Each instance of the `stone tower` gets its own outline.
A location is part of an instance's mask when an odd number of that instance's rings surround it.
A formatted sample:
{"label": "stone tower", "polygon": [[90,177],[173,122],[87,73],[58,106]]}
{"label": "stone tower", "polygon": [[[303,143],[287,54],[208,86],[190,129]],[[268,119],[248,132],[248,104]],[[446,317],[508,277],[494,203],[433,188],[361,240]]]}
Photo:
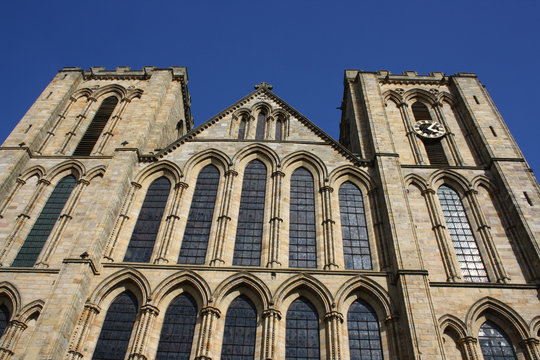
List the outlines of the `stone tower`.
{"label": "stone tower", "polygon": [[0,148],[0,359],[308,359],[538,359],[540,328],[539,186],[484,87],[472,73],[453,75],[346,71],[339,143],[276,95],[268,83],[257,84],[255,90],[194,129],[185,67],[137,69],[120,67],[115,70],[67,68],[59,72]]}

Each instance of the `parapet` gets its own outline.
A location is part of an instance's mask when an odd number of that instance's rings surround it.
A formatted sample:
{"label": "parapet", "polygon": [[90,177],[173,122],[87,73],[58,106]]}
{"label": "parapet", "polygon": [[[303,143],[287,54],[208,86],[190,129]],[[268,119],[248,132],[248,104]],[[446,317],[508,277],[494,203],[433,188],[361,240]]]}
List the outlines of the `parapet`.
{"label": "parapet", "polygon": [[109,80],[118,79],[134,79],[145,80],[150,78],[153,72],[162,71],[170,71],[173,76],[173,80],[179,80],[187,83],[188,80],[186,67],[173,66],[166,68],[159,68],[151,66],[145,66],[139,70],[134,70],[127,66],[120,66],[112,70],[97,66],[98,67],[92,67],[88,70],[84,70],[78,67],[65,67],[58,72],[81,72],[86,80],[95,79]]}

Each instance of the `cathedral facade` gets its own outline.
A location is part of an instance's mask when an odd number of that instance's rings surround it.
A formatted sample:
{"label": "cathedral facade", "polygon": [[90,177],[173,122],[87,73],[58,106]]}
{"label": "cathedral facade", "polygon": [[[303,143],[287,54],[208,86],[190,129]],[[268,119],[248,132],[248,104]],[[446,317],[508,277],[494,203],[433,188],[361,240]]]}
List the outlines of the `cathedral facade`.
{"label": "cathedral facade", "polygon": [[431,74],[345,71],[339,142],[332,138],[274,93],[271,85],[261,82],[254,91],[196,128],[192,120],[186,67],[93,69],[67,68],[60,70],[0,148],[0,359],[325,359],[391,359],[538,360],[540,356],[540,189],[532,172],[485,88],[473,73]]}

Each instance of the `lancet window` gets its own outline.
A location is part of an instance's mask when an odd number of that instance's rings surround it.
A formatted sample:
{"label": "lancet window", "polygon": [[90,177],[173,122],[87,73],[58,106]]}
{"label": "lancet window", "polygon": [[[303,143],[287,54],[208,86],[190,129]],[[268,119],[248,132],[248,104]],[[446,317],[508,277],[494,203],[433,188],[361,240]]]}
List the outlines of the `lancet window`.
{"label": "lancet window", "polygon": [[258,114],[257,118],[256,129],[255,139],[258,140],[263,140],[265,137],[266,117],[266,113],[264,109],[261,109]]}
{"label": "lancet window", "polygon": [[490,321],[486,321],[481,327],[479,333],[479,341],[484,360],[517,360],[516,356],[513,349],[512,344],[508,337],[501,328],[500,328],[494,323]]}
{"label": "lancet window", "polygon": [[68,175],[59,181],[46,203],[12,264],[15,267],[30,267],[34,265],[57,221],[70,195],[76,184],[76,178],[72,175]]}
{"label": "lancet window", "polygon": [[375,311],[366,303],[359,299],[353,303],[349,309],[347,319],[350,355],[350,359],[367,360],[383,360],[383,355],[379,324]]}
{"label": "lancet window", "polygon": [[203,168],[199,174],[196,184],[189,214],[178,260],[179,264],[204,264],[210,233],[219,182],[219,171],[214,165],[208,165]]}
{"label": "lancet window", "polygon": [[286,323],[286,360],[300,359],[304,360],[315,359],[320,359],[319,321],[316,309],[306,298],[300,297],[291,304],[287,312]]}
{"label": "lancet window", "polygon": [[10,318],[10,312],[6,305],[2,304],[1,306],[0,304],[0,337],[2,336],[6,329],[8,325]]}
{"label": "lancet window", "polygon": [[221,355],[221,360],[250,360],[254,358],[255,352],[256,333],[257,321],[257,314],[256,309],[252,302],[246,296],[242,295],[234,300],[229,307],[226,315],[224,333]]}
{"label": "lancet window", "polygon": [[256,266],[260,265],[263,224],[267,174],[266,167],[260,160],[253,160],[247,166],[244,173],[241,198],[233,260],[233,265]]}
{"label": "lancet window", "polygon": [[149,187],[141,209],[123,261],[138,262],[149,262],[151,257],[154,245],[158,232],[169,194],[171,185],[169,180],[165,177],[160,177],[153,182]]}

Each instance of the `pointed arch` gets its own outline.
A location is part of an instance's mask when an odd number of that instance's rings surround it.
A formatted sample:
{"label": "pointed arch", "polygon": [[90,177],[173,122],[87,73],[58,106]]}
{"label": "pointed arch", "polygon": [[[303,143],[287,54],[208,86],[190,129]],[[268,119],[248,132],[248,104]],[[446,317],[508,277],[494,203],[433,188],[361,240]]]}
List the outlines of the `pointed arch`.
{"label": "pointed arch", "polygon": [[103,177],[105,173],[106,169],[106,165],[98,165],[91,169],[85,174],[84,178],[89,181],[92,181],[94,178],[99,177]]}
{"label": "pointed arch", "polygon": [[367,172],[352,165],[344,165],[336,168],[328,175],[328,182],[329,186],[335,188],[343,182],[352,180],[352,182],[356,184],[360,187],[362,191],[366,193],[374,189],[374,185],[371,178]]}
{"label": "pointed arch", "polygon": [[484,315],[495,323],[501,326],[509,336],[513,338],[513,342],[516,346],[521,340],[529,337],[527,324],[519,314],[509,306],[500,300],[488,296],[479,300],[472,305],[466,315],[465,322],[468,333],[474,336],[478,333],[480,327],[484,321],[478,321]]}
{"label": "pointed arch", "polygon": [[56,165],[48,170],[44,178],[52,183],[53,183],[53,179],[60,177],[65,177],[65,172],[69,171],[73,175],[77,181],[81,179],[86,173],[86,169],[84,165],[80,161],[76,160],[68,160]]}
{"label": "pointed arch", "polygon": [[[163,175],[168,175],[173,185],[178,184],[183,176],[183,173],[180,167],[176,164],[168,160],[161,160],[156,162],[140,171],[135,177],[134,181],[139,184],[142,184],[150,178],[154,179],[154,177],[156,178],[163,173]],[[152,175],[157,174],[154,176]]]}
{"label": "pointed arch", "polygon": [[74,93],[70,96],[73,98],[77,101],[79,99],[83,97],[87,99],[92,98],[94,94],[94,92],[92,89],[88,88],[84,87],[86,88],[81,88],[73,92]]}
{"label": "pointed arch", "polygon": [[262,109],[264,109],[268,115],[272,113],[272,107],[269,103],[262,101],[261,101],[254,103],[251,107],[251,113],[254,113],[259,111]]}
{"label": "pointed arch", "polygon": [[436,189],[444,183],[448,185],[453,188],[457,191],[462,194],[469,189],[471,189],[471,184],[465,177],[458,173],[452,170],[444,169],[439,169],[431,174],[429,177],[428,182],[431,188]]}
{"label": "pointed arch", "polygon": [[347,299],[356,294],[361,298],[367,301],[379,314],[381,319],[383,319],[393,314],[395,311],[392,306],[389,295],[383,287],[374,281],[362,275],[359,275],[345,282],[338,290],[335,297],[335,301],[338,311],[345,313],[347,312]]}
{"label": "pointed arch", "polygon": [[403,98],[405,102],[410,103],[414,102],[414,100],[418,101],[419,100],[432,106],[437,102],[436,98],[433,94],[428,91],[422,89],[416,88],[407,91],[403,94]]}
{"label": "pointed arch", "polygon": [[235,168],[240,168],[241,164],[245,166],[250,161],[254,159],[258,159],[264,162],[267,166],[269,170],[270,174],[276,171],[280,168],[280,161],[279,157],[275,151],[267,146],[263,144],[258,143],[254,143],[246,146],[241,149],[234,155],[232,159],[232,163]]}
{"label": "pointed arch", "polygon": [[389,101],[393,101],[397,106],[401,105],[403,102],[403,98],[401,94],[393,90],[386,90],[382,95],[385,102],[386,103]]}
{"label": "pointed arch", "polygon": [[16,319],[21,322],[26,324],[29,319],[39,317],[43,309],[44,305],[44,301],[40,299],[31,302],[27,304],[19,310],[18,314],[16,315]]}
{"label": "pointed arch", "polygon": [[138,297],[139,304],[146,304],[150,298],[151,289],[148,281],[145,276],[134,268],[125,268],[109,276],[105,279],[97,286],[89,297],[87,302],[100,306],[104,300],[114,297],[125,290],[120,287],[125,287]]}
{"label": "pointed arch", "polygon": [[0,284],[0,305],[6,305],[12,317],[16,314],[18,314],[20,310],[22,304],[20,295],[15,286],[9,282],[3,280]]}
{"label": "pointed arch", "polygon": [[307,274],[299,274],[284,281],[275,292],[272,302],[285,311],[287,310],[288,306],[285,301],[287,298],[296,293],[296,294],[290,302],[301,296],[306,296],[314,303],[321,316],[331,311],[334,302],[332,294],[330,292],[324,284],[315,278]]}
{"label": "pointed arch", "polygon": [[486,176],[484,175],[476,175],[471,181],[471,187],[476,190],[480,189],[478,188],[480,187],[484,187],[490,194],[494,194],[496,188],[492,181]]}
{"label": "pointed arch", "polygon": [[19,174],[19,178],[25,181],[27,181],[34,176],[37,176],[38,180],[39,180],[45,176],[45,170],[42,166],[38,165],[29,168],[25,170]]}
{"label": "pointed arch", "polygon": [[411,173],[412,174],[407,174],[404,178],[405,183],[407,187],[411,185],[415,185],[417,187],[422,191],[426,191],[429,187],[429,183],[420,175]]}
{"label": "pointed arch", "polygon": [[211,149],[206,149],[194,155],[185,163],[184,167],[184,171],[185,177],[191,179],[195,180],[197,177],[199,172],[205,165],[210,164],[214,165],[224,173],[231,169],[233,163],[227,154],[218,149],[210,148]]}
{"label": "pointed arch", "polygon": [[439,326],[441,333],[445,332],[447,328],[451,329],[454,332],[459,336],[459,339],[465,338],[467,336],[467,329],[465,323],[455,316],[450,314],[445,314],[439,318],[438,323],[439,321]]}
{"label": "pointed arch", "polygon": [[446,102],[444,103],[446,103],[452,107],[454,106],[456,102],[454,96],[449,93],[445,91],[440,91],[436,97],[436,101],[440,103]]}
{"label": "pointed arch", "polygon": [[540,338],[540,315],[535,317],[529,323],[530,332],[532,337],[536,337]]}
{"label": "pointed arch", "polygon": [[140,98],[142,95],[144,91],[142,89],[136,88],[130,89],[132,88],[128,88],[127,90],[126,99],[131,100],[135,99],[136,98]]}
{"label": "pointed arch", "polygon": [[115,96],[120,100],[127,97],[127,91],[125,87],[119,84],[109,84],[95,90],[94,92],[94,96],[97,100],[98,99],[102,97],[107,97],[111,95]]}
{"label": "pointed arch", "polygon": [[328,172],[325,164],[320,158],[313,154],[303,150],[291,153],[282,160],[282,170],[292,173],[296,168],[307,165],[317,172],[313,175],[319,182],[319,186],[322,186],[323,182],[328,176]]}
{"label": "pointed arch", "polygon": [[181,271],[171,275],[159,283],[151,295],[151,303],[160,308],[165,298],[170,294],[181,288],[187,287],[191,289],[189,292],[195,300],[199,302],[200,308],[207,306],[211,295],[211,291],[205,280],[199,275],[191,271],[185,270],[186,271]]}
{"label": "pointed arch", "polygon": [[240,293],[248,296],[254,304],[258,305],[261,311],[268,308],[271,301],[271,292],[264,282],[253,274],[246,272],[240,272],[242,273],[235,274],[222,281],[213,292],[213,297],[217,305],[224,308],[223,303],[224,299],[235,290],[239,290]]}

